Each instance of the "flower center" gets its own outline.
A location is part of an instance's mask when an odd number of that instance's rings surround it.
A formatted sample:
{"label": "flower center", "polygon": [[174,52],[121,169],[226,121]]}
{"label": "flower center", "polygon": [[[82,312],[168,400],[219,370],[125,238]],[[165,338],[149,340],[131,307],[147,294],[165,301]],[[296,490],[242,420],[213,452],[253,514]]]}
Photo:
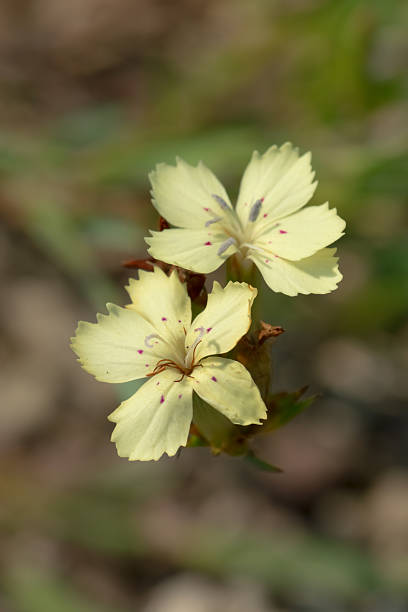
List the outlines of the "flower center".
{"label": "flower center", "polygon": [[[160,359],[156,364],[153,370],[146,375],[147,377],[151,377],[162,372],[168,368],[178,370],[181,374],[181,378],[174,382],[179,382],[186,376],[190,376],[195,367],[200,364],[195,363],[195,355],[196,349],[206,331],[204,327],[201,327],[194,330],[198,335],[192,344],[187,349],[185,356],[184,363],[180,363],[169,357]],[[153,338],[156,344],[160,340],[164,341],[160,335],[156,334],[151,334],[145,338],[145,345],[150,348],[153,348]]]}
{"label": "flower center", "polygon": [[[209,229],[212,225],[216,224],[227,237],[220,245],[217,252],[219,256],[223,255],[231,245],[237,247],[242,256],[246,257],[249,249],[258,249],[253,244],[258,236],[264,232],[264,223],[259,224],[259,221],[265,221],[269,214],[262,211],[264,200],[263,196],[252,203],[249,210],[247,225],[243,227],[239,218],[234,209],[230,207],[222,197],[216,194],[211,195],[221,211],[218,212],[208,207],[203,208],[208,214],[209,218],[205,223],[205,227]],[[211,245],[210,241],[205,244]]]}
{"label": "flower center", "polygon": [[203,208],[210,218],[205,223],[205,227],[209,228],[214,224],[218,224],[222,232],[228,236],[228,238],[220,247],[218,253],[219,255],[223,254],[232,244],[238,245],[241,240],[243,235],[242,227],[239,219],[235,212],[222,197],[216,194],[211,194],[219,210],[208,207]]}
{"label": "flower center", "polygon": [[147,374],[147,377],[151,377],[162,372],[167,369],[170,368],[177,370],[181,373],[181,378],[173,382],[179,382],[186,376],[190,376],[190,375],[194,368],[194,366],[190,368],[181,365],[170,359],[165,358],[158,361],[153,371]]}

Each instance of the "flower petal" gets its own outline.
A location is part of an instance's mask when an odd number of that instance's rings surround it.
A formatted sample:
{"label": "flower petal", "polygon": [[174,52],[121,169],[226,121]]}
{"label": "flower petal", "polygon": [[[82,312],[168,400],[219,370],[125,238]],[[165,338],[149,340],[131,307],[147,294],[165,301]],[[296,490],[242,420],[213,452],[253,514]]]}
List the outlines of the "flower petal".
{"label": "flower petal", "polygon": [[248,371],[240,362],[219,357],[210,357],[203,360],[200,367],[196,367],[193,372],[193,389],[201,398],[220,412],[232,422],[239,425],[260,424],[260,419],[266,419],[266,407],[263,401],[258,388],[253,381]]}
{"label": "flower petal", "polygon": [[125,382],[144,377],[152,369],[159,359],[165,356],[162,343],[154,344],[150,347],[146,345],[145,339],[155,333],[155,329],[136,312],[111,304],[107,304],[108,315],[97,314],[97,324],[81,321],[78,325],[75,336],[71,340],[71,347],[78,357],[83,368],[98,380],[103,382],[118,383]]}
{"label": "flower petal", "polygon": [[238,250],[235,245],[225,233],[216,230],[210,231],[206,229],[197,230],[187,229],[167,229],[161,232],[151,231],[152,236],[144,239],[150,246],[148,253],[155,258],[197,272],[206,274],[212,272],[222,265],[227,258]]}
{"label": "flower petal", "polygon": [[153,272],[139,271],[139,280],[130,279],[126,289],[133,302],[126,307],[137,312],[155,328],[158,334],[168,342],[173,353],[183,361],[184,357],[184,341],[185,337],[184,328],[188,329],[191,323],[191,301],[187,293],[186,285],[181,282],[175,270],[168,276],[156,265]]}
{"label": "flower petal", "polygon": [[[247,332],[251,323],[251,309],[253,301],[257,294],[257,289],[245,283],[234,282],[230,281],[224,289],[218,282],[214,281],[212,292],[208,296],[207,307],[194,320],[186,337],[186,350],[190,349],[196,343],[195,358],[196,363],[201,359],[209,355],[225,353],[234,347],[242,336]],[[196,342],[199,336],[200,342]]]}
{"label": "flower petal", "polygon": [[253,243],[268,252],[290,260],[298,260],[309,256],[340,238],[345,227],[345,221],[338,216],[336,209],[329,209],[328,202],[320,206],[308,207],[272,225],[265,229],[257,238],[253,239]]}
{"label": "flower petal", "polygon": [[119,456],[127,457],[131,460],[157,460],[165,453],[172,457],[180,447],[186,444],[192,417],[192,381],[186,377],[180,382],[174,382],[178,377],[178,372],[174,370],[167,370],[162,373],[154,376],[145,383],[135,394],[125,401],[107,418],[116,423],[111,439],[116,445]]}
{"label": "flower petal", "polygon": [[[232,208],[227,194],[223,186],[211,171],[201,162],[195,167],[190,165],[181,159],[177,157],[177,165],[173,166],[162,163],[157,165],[155,170],[150,173],[149,177],[152,187],[152,202],[159,213],[170,223],[177,226],[191,229],[204,227],[205,223],[213,216],[219,216],[223,217],[227,210]],[[223,203],[227,207],[224,210]]]}
{"label": "flower petal", "polygon": [[265,253],[264,255],[257,251],[250,251],[248,257],[256,264],[268,286],[274,291],[283,293],[290,296],[294,296],[298,294],[324,294],[335,290],[342,277],[337,264],[338,258],[334,256],[336,248],[326,248],[320,250],[312,256],[296,261],[291,261]]}
{"label": "flower petal", "polygon": [[245,171],[241,182],[236,211],[244,226],[248,224],[251,209],[258,200],[262,200],[262,206],[258,215],[258,223],[266,219],[276,219],[291,214],[305,205],[311,198],[315,190],[317,183],[313,183],[314,173],[311,168],[311,153],[299,157],[298,149],[294,148],[290,142],[279,148],[275,146],[271,147],[262,155],[255,151]]}

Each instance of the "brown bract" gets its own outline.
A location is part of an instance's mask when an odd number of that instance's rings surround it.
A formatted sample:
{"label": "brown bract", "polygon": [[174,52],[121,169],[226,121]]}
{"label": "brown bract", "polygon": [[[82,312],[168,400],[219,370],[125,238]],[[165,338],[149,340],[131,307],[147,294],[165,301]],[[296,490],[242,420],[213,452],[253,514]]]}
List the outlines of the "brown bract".
{"label": "brown bract", "polygon": [[274,326],[265,322],[261,320],[260,323],[260,329],[258,333],[258,341],[260,345],[270,338],[274,338],[282,334],[285,330],[280,326]]}

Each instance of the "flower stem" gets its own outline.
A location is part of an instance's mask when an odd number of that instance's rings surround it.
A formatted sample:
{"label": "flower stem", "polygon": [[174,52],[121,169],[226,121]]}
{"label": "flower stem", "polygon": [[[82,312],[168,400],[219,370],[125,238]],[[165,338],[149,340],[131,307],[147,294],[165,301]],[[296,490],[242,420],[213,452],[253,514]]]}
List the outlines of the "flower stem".
{"label": "flower stem", "polygon": [[254,286],[255,279],[254,272],[256,269],[252,261],[242,257],[241,253],[236,253],[227,260],[226,265],[226,281],[233,281],[246,282],[251,285]]}

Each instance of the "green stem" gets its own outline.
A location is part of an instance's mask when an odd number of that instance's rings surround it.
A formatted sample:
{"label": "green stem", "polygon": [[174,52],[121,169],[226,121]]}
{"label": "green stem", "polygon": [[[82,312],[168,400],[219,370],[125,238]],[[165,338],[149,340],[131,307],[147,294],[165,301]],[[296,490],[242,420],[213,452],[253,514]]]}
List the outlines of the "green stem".
{"label": "green stem", "polygon": [[258,294],[254,301],[251,312],[252,320],[251,330],[258,326],[259,322],[261,318],[262,304],[262,297],[261,293],[262,285],[262,280],[259,272],[255,265],[253,265],[252,274],[252,281],[250,284],[258,289]]}

